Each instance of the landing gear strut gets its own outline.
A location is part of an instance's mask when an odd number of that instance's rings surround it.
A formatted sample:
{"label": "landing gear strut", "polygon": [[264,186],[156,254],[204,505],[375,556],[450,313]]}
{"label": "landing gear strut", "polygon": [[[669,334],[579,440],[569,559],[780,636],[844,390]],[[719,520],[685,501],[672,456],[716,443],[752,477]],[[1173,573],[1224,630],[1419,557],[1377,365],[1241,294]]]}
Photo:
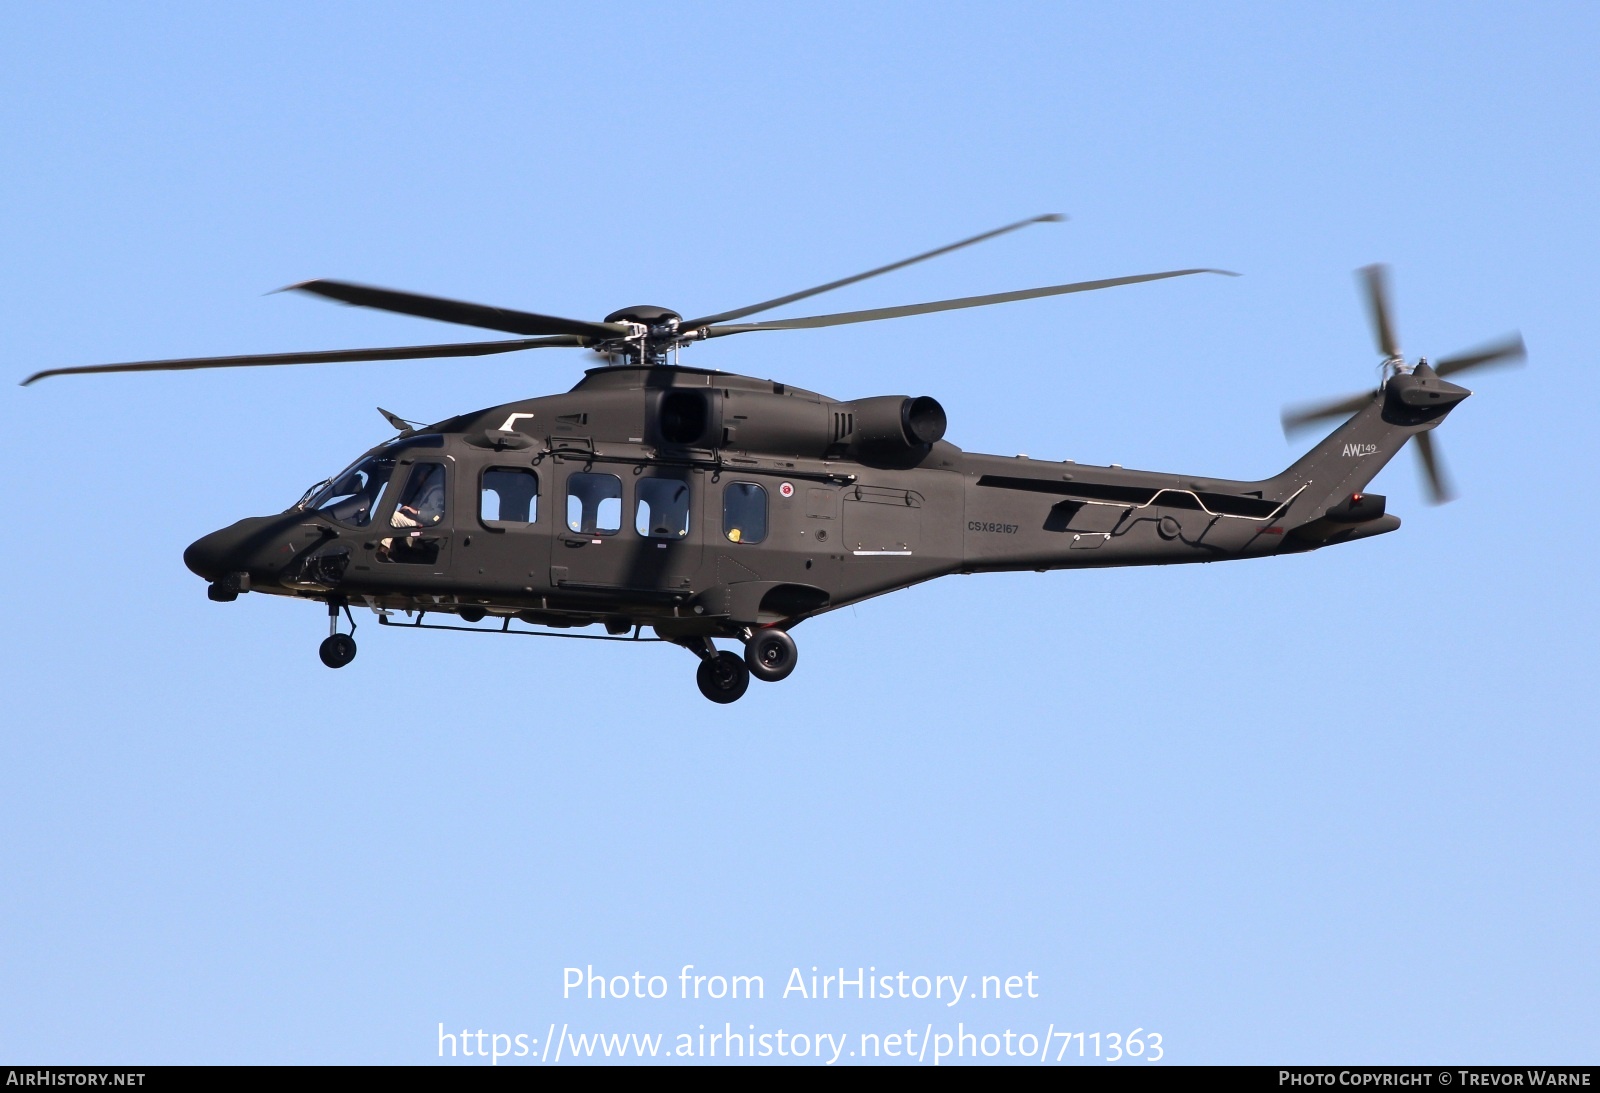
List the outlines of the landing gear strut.
{"label": "landing gear strut", "polygon": [[[349,664],[356,657],[357,647],[352,634],[357,627],[347,605],[335,599],[329,599],[328,607],[330,634],[321,644],[319,648],[320,659],[327,667],[337,669]],[[338,617],[341,607],[350,623],[352,636],[338,633]]]}
{"label": "landing gear strut", "polygon": [[752,676],[765,682],[778,682],[788,677],[797,665],[798,651],[795,642],[786,631],[773,627],[745,630],[738,635],[745,643],[744,655],[717,650],[709,638],[683,638],[676,641],[701,659],[695,678],[702,694],[713,702],[727,704],[736,701],[745,694]]}

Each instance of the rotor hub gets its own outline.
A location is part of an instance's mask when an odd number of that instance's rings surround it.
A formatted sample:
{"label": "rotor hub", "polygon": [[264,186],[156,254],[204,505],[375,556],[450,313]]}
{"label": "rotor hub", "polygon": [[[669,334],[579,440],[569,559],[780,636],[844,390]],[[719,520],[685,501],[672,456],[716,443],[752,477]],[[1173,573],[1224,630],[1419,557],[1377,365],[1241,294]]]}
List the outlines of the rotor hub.
{"label": "rotor hub", "polygon": [[635,305],[612,312],[604,321],[608,323],[621,323],[629,325],[632,331],[628,336],[600,343],[592,348],[606,355],[636,362],[659,364],[666,363],[666,355],[682,341],[678,330],[682,319],[680,314],[670,309],[656,305]]}
{"label": "rotor hub", "polygon": [[652,332],[675,329],[683,318],[680,314],[670,309],[654,305],[636,305],[615,311],[605,317],[605,322],[624,322],[635,323],[651,328]]}

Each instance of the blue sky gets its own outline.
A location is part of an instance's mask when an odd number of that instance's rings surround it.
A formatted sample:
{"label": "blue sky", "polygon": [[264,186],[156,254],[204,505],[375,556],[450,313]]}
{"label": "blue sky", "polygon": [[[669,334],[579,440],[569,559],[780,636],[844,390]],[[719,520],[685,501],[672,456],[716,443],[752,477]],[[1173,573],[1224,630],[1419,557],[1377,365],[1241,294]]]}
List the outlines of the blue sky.
{"label": "blue sky", "polygon": [[[10,615],[0,747],[0,1059],[33,1062],[427,1062],[438,1030],[698,1032],[698,1025],[806,1032],[1157,1030],[1175,1062],[1595,1062],[1597,868],[1594,548],[1570,505],[1594,470],[1598,15],[1590,5],[802,5],[14,5],[0,15],[0,343],[9,373],[103,361],[454,340],[455,328],[264,292],[326,275],[584,318],[642,301],[705,313],[815,284],[1040,212],[1072,217],[832,295],[828,312],[1195,265],[1243,272],[866,326],[730,340],[693,349],[692,363],[779,379],[844,398],[902,391],[939,397],[962,448],[1239,477],[1267,476],[1292,460],[1276,424],[1281,404],[1361,389],[1378,363],[1350,270],[1392,262],[1401,342],[1412,355],[1439,356],[1520,328],[1530,367],[1472,378],[1477,395],[1437,434],[1462,499],[1429,509],[1407,454],[1379,477],[1400,533],[1308,556],[1228,566],[949,578],[806,624],[797,674],[723,709],[700,698],[681,650],[360,630],[361,658],[337,674],[318,663],[319,609],[261,596],[213,605],[180,554],[202,532],[285,505],[386,433],[375,404],[421,421],[571,386],[582,364],[567,354],[52,381],[0,397],[17,496],[3,550]],[[1040,998],[987,1003],[805,1002],[775,997],[793,967],[980,976],[1036,973]],[[675,977],[683,967],[766,977],[763,1002],[562,1000],[563,967]]]}

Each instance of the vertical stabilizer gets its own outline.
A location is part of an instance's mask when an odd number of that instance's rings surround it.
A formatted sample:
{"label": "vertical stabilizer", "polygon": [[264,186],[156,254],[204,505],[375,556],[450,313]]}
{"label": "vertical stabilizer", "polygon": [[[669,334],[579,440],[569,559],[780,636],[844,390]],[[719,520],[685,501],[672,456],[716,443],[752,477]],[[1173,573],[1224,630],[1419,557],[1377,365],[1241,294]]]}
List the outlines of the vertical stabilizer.
{"label": "vertical stabilizer", "polygon": [[1292,511],[1297,525],[1323,517],[1329,509],[1360,493],[1411,438],[1434,429],[1471,391],[1439,378],[1425,363],[1413,371],[1394,374],[1357,412],[1271,482],[1273,492],[1282,497],[1304,489]]}

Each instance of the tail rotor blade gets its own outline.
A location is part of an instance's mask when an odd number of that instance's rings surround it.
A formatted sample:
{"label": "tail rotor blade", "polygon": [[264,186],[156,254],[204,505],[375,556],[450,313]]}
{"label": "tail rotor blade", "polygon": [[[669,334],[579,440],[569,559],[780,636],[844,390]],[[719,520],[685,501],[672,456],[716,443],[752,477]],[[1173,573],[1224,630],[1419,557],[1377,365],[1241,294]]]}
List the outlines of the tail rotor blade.
{"label": "tail rotor blade", "polygon": [[1441,459],[1433,442],[1431,430],[1416,434],[1414,438],[1427,485],[1430,504],[1441,504],[1453,500],[1456,495],[1443,468]]}
{"label": "tail rotor blade", "polygon": [[1470,369],[1494,365],[1520,364],[1526,357],[1526,348],[1520,333],[1515,333],[1499,341],[1466,352],[1442,359],[1433,365],[1435,372],[1442,377]]}
{"label": "tail rotor blade", "polygon": [[1366,407],[1375,398],[1371,391],[1333,401],[1301,405],[1293,408],[1285,408],[1282,414],[1282,424],[1286,436],[1326,419],[1350,415]]}
{"label": "tail rotor blade", "polygon": [[1399,347],[1392,320],[1391,295],[1389,289],[1388,266],[1381,264],[1374,264],[1362,268],[1359,272],[1365,287],[1368,307],[1376,341],[1385,359],[1403,359]]}

